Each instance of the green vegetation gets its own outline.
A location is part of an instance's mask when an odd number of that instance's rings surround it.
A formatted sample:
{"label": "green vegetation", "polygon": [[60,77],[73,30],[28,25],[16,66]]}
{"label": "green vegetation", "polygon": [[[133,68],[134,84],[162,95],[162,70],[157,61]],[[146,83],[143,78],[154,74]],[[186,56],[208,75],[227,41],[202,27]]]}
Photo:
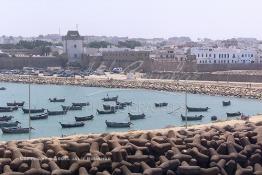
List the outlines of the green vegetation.
{"label": "green vegetation", "polygon": [[137,41],[133,40],[128,40],[126,41],[119,41],[118,43],[118,47],[124,47],[133,49],[138,46],[141,46],[141,43]]}

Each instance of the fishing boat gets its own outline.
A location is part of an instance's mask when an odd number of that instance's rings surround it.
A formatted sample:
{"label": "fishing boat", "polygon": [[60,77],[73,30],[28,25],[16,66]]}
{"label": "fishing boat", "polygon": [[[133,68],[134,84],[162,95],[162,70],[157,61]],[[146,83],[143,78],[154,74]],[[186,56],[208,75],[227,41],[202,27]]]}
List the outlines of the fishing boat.
{"label": "fishing boat", "polygon": [[88,102],[83,102],[81,103],[72,103],[72,106],[83,106],[81,107],[86,106],[90,105],[90,103]]}
{"label": "fishing boat", "polygon": [[145,118],[145,114],[144,113],[140,114],[136,114],[136,115],[129,113],[128,114],[128,115],[130,119],[130,120],[134,120],[143,119]]}
{"label": "fishing boat", "polygon": [[208,111],[209,108],[207,107],[203,108],[189,107],[187,105],[187,110],[190,112],[204,112]]}
{"label": "fishing boat", "polygon": [[0,90],[6,90],[6,88],[4,87],[0,87]]}
{"label": "fishing boat", "polygon": [[232,113],[226,113],[227,115],[227,117],[233,117],[240,116],[242,114],[239,112],[236,112]]}
{"label": "fishing boat", "polygon": [[48,113],[44,113],[42,114],[31,116],[30,117],[31,120],[36,120],[47,119],[48,117]]}
{"label": "fishing boat", "polygon": [[16,134],[29,133],[31,129],[34,129],[32,128],[28,128],[16,127],[6,128],[8,127],[3,127],[2,129],[1,127],[3,134]]}
{"label": "fishing boat", "polygon": [[129,126],[133,123],[129,122],[110,122],[106,120],[105,122],[107,126],[107,127],[118,128],[122,128],[131,127]]}
{"label": "fishing boat", "polygon": [[63,129],[64,128],[69,128],[78,127],[82,127],[86,124],[83,122],[79,122],[68,124],[64,124],[60,122],[59,122]]}
{"label": "fishing boat", "polygon": [[55,111],[51,111],[47,110],[47,114],[50,115],[63,115],[67,114],[67,110]]}
{"label": "fishing boat", "polygon": [[117,111],[113,109],[109,110],[103,110],[105,111],[99,110],[97,109],[98,114],[113,114]]}
{"label": "fishing boat", "polygon": [[15,102],[7,102],[7,106],[17,106],[21,107],[25,105],[23,104],[26,102],[22,101],[24,102],[19,102],[13,101]]}
{"label": "fishing boat", "polygon": [[62,104],[62,109],[65,110],[82,110],[82,106],[63,106]]}
{"label": "fishing boat", "polygon": [[15,127],[19,125],[17,124],[22,124],[18,121],[12,122],[2,122],[4,121],[0,122],[0,128],[5,127]]}
{"label": "fishing boat", "polygon": [[124,106],[117,105],[115,106],[105,105],[104,103],[103,108],[105,110],[111,110],[124,109]]}
{"label": "fishing boat", "polygon": [[168,103],[164,102],[162,103],[155,103],[155,107],[164,107],[168,105]]}
{"label": "fishing boat", "polygon": [[231,101],[222,101],[222,105],[225,106],[230,106],[231,105]]}
{"label": "fishing boat", "polygon": [[106,96],[108,97],[106,97],[101,100],[106,101],[117,101],[118,100],[118,96],[112,97]]}
{"label": "fishing boat", "polygon": [[65,98],[61,98],[61,99],[54,97],[56,98],[49,98],[49,101],[52,102],[65,102]]}
{"label": "fishing boat", "polygon": [[190,121],[203,120],[201,119],[205,116],[201,115],[197,116],[198,115],[192,116],[185,116],[181,114],[182,121],[187,121],[185,120]]}
{"label": "fishing boat", "polygon": [[34,109],[29,109],[31,110],[24,108],[22,108],[22,109],[25,114],[29,113],[30,110],[30,113],[42,113],[46,110],[44,108]]}
{"label": "fishing boat", "polygon": [[15,107],[0,107],[0,112],[14,112],[12,111],[17,110],[17,108]]}
{"label": "fishing boat", "polygon": [[116,105],[123,106],[123,107],[130,106],[134,103],[130,102],[120,102],[116,101]]}
{"label": "fishing boat", "polygon": [[9,121],[13,118],[15,117],[11,116],[2,116],[1,118],[0,116],[0,121]]}
{"label": "fishing boat", "polygon": [[91,120],[95,117],[92,115],[88,116],[80,117],[75,117],[76,122],[85,121]]}

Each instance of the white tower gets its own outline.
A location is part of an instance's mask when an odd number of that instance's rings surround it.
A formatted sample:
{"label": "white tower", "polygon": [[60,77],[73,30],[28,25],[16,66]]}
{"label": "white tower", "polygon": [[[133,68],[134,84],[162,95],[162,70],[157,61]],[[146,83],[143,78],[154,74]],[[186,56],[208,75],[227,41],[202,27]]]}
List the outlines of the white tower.
{"label": "white tower", "polygon": [[68,31],[66,36],[64,36],[62,37],[63,43],[64,51],[68,56],[69,62],[80,62],[81,59],[83,54],[83,43],[84,37],[80,35],[78,31]]}

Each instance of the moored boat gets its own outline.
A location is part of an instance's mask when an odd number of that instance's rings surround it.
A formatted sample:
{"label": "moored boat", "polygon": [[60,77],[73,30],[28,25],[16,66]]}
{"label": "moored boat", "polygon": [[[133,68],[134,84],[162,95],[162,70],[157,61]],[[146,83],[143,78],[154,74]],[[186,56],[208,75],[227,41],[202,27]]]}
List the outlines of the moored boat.
{"label": "moored boat", "polygon": [[18,109],[17,105],[16,107],[0,107],[0,112],[13,112],[13,111]]}
{"label": "moored boat", "polygon": [[131,127],[129,126],[133,123],[129,122],[110,122],[106,120],[105,122],[108,128],[109,127],[116,128],[120,128]]}
{"label": "moored boat", "polygon": [[118,96],[112,97],[107,96],[107,97],[102,98],[103,101],[117,101],[118,100]]}
{"label": "moored boat", "polygon": [[47,114],[50,115],[63,115],[67,114],[67,110],[55,111],[51,111],[47,110]]}
{"label": "moored boat", "polygon": [[86,124],[83,122],[77,122],[68,124],[64,124],[60,122],[59,122],[63,129],[64,128],[69,128],[78,127],[82,127]]}
{"label": "moored boat", "polygon": [[211,116],[211,120],[214,121],[218,120],[217,119],[217,116]]}
{"label": "moored boat", "polygon": [[75,117],[76,122],[85,121],[91,120],[95,117],[92,115],[88,116],[80,117]]}
{"label": "moored boat", "polygon": [[227,115],[227,117],[234,117],[242,115],[241,114],[241,112],[235,112],[231,113],[226,113]]}
{"label": "moored boat", "polygon": [[4,87],[0,87],[0,90],[6,90],[6,88]]}
{"label": "moored boat", "polygon": [[7,128],[9,127],[3,127],[2,129],[1,127],[3,134],[16,134],[29,133],[31,129],[32,129],[34,128],[29,128],[15,127]]}
{"label": "moored boat", "polygon": [[61,98],[61,99],[54,97],[56,98],[49,98],[49,101],[52,102],[65,102],[65,98]]}
{"label": "moored boat", "polygon": [[29,109],[31,110],[24,108],[22,108],[23,112],[27,114],[27,112],[28,114],[30,110],[30,113],[42,113],[46,110],[44,108],[34,109]]}
{"label": "moored boat", "polygon": [[181,114],[181,117],[183,121],[187,121],[185,120],[190,121],[203,120],[201,119],[205,116],[201,115],[197,116],[198,115],[192,116],[185,116]]}
{"label": "moored boat", "polygon": [[222,101],[222,105],[225,106],[230,106],[231,105],[231,101]]}
{"label": "moored boat", "polygon": [[47,119],[48,117],[48,113],[44,113],[42,114],[31,116],[30,117],[31,120],[36,120]]}
{"label": "moored boat", "polygon": [[72,103],[72,106],[83,106],[81,107],[86,106],[90,105],[90,103],[88,102],[81,102],[79,103]]}
{"label": "moored boat", "polygon": [[209,110],[207,109],[211,109],[207,107],[203,108],[189,107],[187,105],[187,110],[190,112],[205,112]]}
{"label": "moored boat", "polygon": [[131,102],[120,102],[116,101],[116,105],[123,106],[123,107],[130,106],[133,104],[131,100]]}
{"label": "moored boat", "polygon": [[164,102],[162,103],[155,103],[155,107],[164,107],[168,105],[168,103]]}
{"label": "moored boat", "polygon": [[62,105],[62,109],[65,110],[82,110],[82,106],[66,106]]}
{"label": "moored boat", "polygon": [[99,110],[97,109],[98,114],[113,114],[117,111],[113,109],[114,110],[110,109],[112,110],[103,110],[105,111]]}
{"label": "moored boat", "polygon": [[136,114],[136,115],[129,113],[128,114],[128,115],[130,119],[130,120],[134,120],[143,119],[145,118],[145,114],[144,113],[140,114]]}
{"label": "moored boat", "polygon": [[0,116],[0,121],[9,121],[13,118],[15,117],[11,116],[2,116],[1,118]]}
{"label": "moored boat", "polygon": [[0,121],[0,128],[5,127],[15,127],[19,125],[17,124],[22,124],[18,121],[12,122],[6,122],[2,121],[1,123]]}
{"label": "moored boat", "polygon": [[7,106],[17,106],[21,107],[25,105],[23,104],[26,102],[22,101],[24,102],[19,102],[13,101],[15,102],[7,102]]}
{"label": "moored boat", "polygon": [[103,109],[106,110],[111,110],[124,109],[124,106],[119,105],[113,106],[103,104]]}

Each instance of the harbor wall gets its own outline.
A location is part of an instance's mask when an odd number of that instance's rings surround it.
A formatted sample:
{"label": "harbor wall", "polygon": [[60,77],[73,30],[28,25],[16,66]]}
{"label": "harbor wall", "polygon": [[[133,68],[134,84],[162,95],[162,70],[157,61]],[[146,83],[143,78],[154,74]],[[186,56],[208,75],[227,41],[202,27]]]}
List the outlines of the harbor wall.
{"label": "harbor wall", "polygon": [[0,57],[0,69],[21,69],[24,67],[35,67],[39,68],[54,67],[63,67],[66,65],[67,59],[62,57]]}

